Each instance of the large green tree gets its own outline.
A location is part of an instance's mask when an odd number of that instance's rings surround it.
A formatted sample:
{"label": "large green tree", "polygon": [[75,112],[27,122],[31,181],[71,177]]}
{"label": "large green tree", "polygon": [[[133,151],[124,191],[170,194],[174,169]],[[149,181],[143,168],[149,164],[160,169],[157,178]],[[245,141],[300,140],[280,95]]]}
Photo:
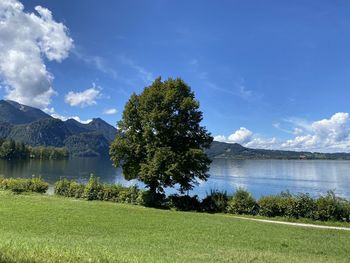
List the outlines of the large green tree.
{"label": "large green tree", "polygon": [[170,79],[163,81],[159,77],[139,95],[133,94],[130,98],[125,107],[122,118],[118,123],[118,131],[115,139],[110,148],[110,156],[116,166],[122,165],[125,179],[137,179],[145,183],[152,193],[164,193],[164,187],[171,187],[178,185],[181,193],[193,188],[198,179],[207,180],[210,161],[204,150],[209,147],[213,139],[204,126],[200,125],[202,118],[202,113],[199,109],[199,104],[189,86],[182,79]]}

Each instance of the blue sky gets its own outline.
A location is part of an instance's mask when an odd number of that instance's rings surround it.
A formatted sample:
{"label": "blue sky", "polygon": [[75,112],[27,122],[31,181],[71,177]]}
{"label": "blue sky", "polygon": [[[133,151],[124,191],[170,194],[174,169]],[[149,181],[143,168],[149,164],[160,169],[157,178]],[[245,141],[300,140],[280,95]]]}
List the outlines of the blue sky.
{"label": "blue sky", "polygon": [[[138,93],[155,78],[181,77],[191,86],[200,102],[204,117],[204,124],[217,140],[241,143],[249,147],[317,150],[328,151],[350,151],[350,143],[348,121],[350,86],[350,2],[333,0],[327,1],[176,1],[109,1],[85,0],[63,1],[59,0],[43,1],[22,0],[25,9],[13,11],[13,16],[31,15],[44,19],[33,26],[53,24],[59,39],[66,39],[66,43],[57,43],[54,34],[40,33],[38,38],[30,39],[40,46],[40,61],[46,68],[45,77],[50,76],[49,83],[54,91],[46,93],[43,101],[30,99],[30,94],[17,87],[18,83],[10,80],[11,74],[0,66],[0,76],[2,80],[1,96],[26,102],[33,102],[33,106],[39,106],[55,116],[68,117],[76,116],[83,120],[88,120],[94,117],[101,117],[113,125],[120,119],[123,108],[131,93]],[[45,12],[37,14],[36,5],[52,11],[52,19],[44,18]],[[21,40],[27,36],[21,30],[16,35],[4,34],[10,43],[15,37]],[[56,57],[41,47],[43,41],[49,46],[54,45]],[[40,40],[45,37],[49,36],[53,41]],[[9,3],[19,3],[14,0],[3,0]],[[65,28],[57,27],[58,22]],[[3,7],[2,12],[10,8]],[[25,50],[21,44],[19,50]],[[18,21],[25,21],[20,17]]]}

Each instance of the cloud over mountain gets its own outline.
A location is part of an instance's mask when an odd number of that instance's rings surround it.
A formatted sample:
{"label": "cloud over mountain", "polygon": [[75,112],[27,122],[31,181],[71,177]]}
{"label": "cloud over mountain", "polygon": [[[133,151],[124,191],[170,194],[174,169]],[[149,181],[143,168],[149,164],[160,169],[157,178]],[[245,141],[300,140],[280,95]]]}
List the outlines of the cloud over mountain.
{"label": "cloud over mountain", "polygon": [[328,119],[324,119],[312,122],[308,122],[300,119],[292,119],[287,121],[294,125],[293,132],[289,133],[294,135],[294,137],[286,140],[278,140],[275,138],[264,138],[243,127],[236,131],[226,138],[226,136],[222,135],[215,136],[215,140],[223,142],[235,143],[239,143],[247,147],[254,148],[263,148],[276,149],[295,150],[318,151],[335,152],[350,151],[350,142],[349,113],[341,112],[336,113]]}

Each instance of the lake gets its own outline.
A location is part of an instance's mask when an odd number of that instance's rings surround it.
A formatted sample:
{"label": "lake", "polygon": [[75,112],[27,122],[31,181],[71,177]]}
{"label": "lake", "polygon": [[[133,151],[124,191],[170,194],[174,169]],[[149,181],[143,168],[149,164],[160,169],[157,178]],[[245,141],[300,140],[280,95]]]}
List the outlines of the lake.
{"label": "lake", "polygon": [[[350,161],[334,160],[237,160],[215,159],[211,165],[210,172],[210,179],[206,182],[202,182],[189,194],[196,194],[200,197],[204,196],[212,189],[226,190],[230,195],[237,187],[242,187],[252,192],[255,197],[270,194],[276,194],[282,191],[288,190],[293,193],[303,192],[307,192],[314,196],[326,193],[327,190],[334,190],[339,195],[350,199]],[[68,160],[50,161],[31,160],[25,161],[6,161],[0,160],[0,174],[9,177],[29,177],[33,175],[39,175],[51,184],[63,177],[84,182],[88,180],[90,174],[93,173],[100,177],[101,181],[108,183],[121,183],[125,185],[139,184],[140,188],[144,186],[136,181],[126,181],[122,176],[122,172],[120,168],[114,168],[108,159],[90,158],[73,158]],[[174,193],[175,189],[168,189],[166,193]]]}

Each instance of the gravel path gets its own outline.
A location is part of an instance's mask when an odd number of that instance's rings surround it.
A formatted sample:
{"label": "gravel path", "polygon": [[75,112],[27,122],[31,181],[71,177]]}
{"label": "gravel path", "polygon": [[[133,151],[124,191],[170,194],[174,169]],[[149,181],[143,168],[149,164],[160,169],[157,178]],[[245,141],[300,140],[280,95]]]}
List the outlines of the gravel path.
{"label": "gravel path", "polygon": [[346,227],[329,226],[321,225],[310,224],[298,223],[291,222],[277,221],[263,219],[251,218],[236,216],[233,217],[235,218],[245,220],[255,221],[259,222],[268,223],[279,224],[297,226],[301,227],[314,228],[326,229],[335,230],[341,230],[350,231],[350,228]]}

